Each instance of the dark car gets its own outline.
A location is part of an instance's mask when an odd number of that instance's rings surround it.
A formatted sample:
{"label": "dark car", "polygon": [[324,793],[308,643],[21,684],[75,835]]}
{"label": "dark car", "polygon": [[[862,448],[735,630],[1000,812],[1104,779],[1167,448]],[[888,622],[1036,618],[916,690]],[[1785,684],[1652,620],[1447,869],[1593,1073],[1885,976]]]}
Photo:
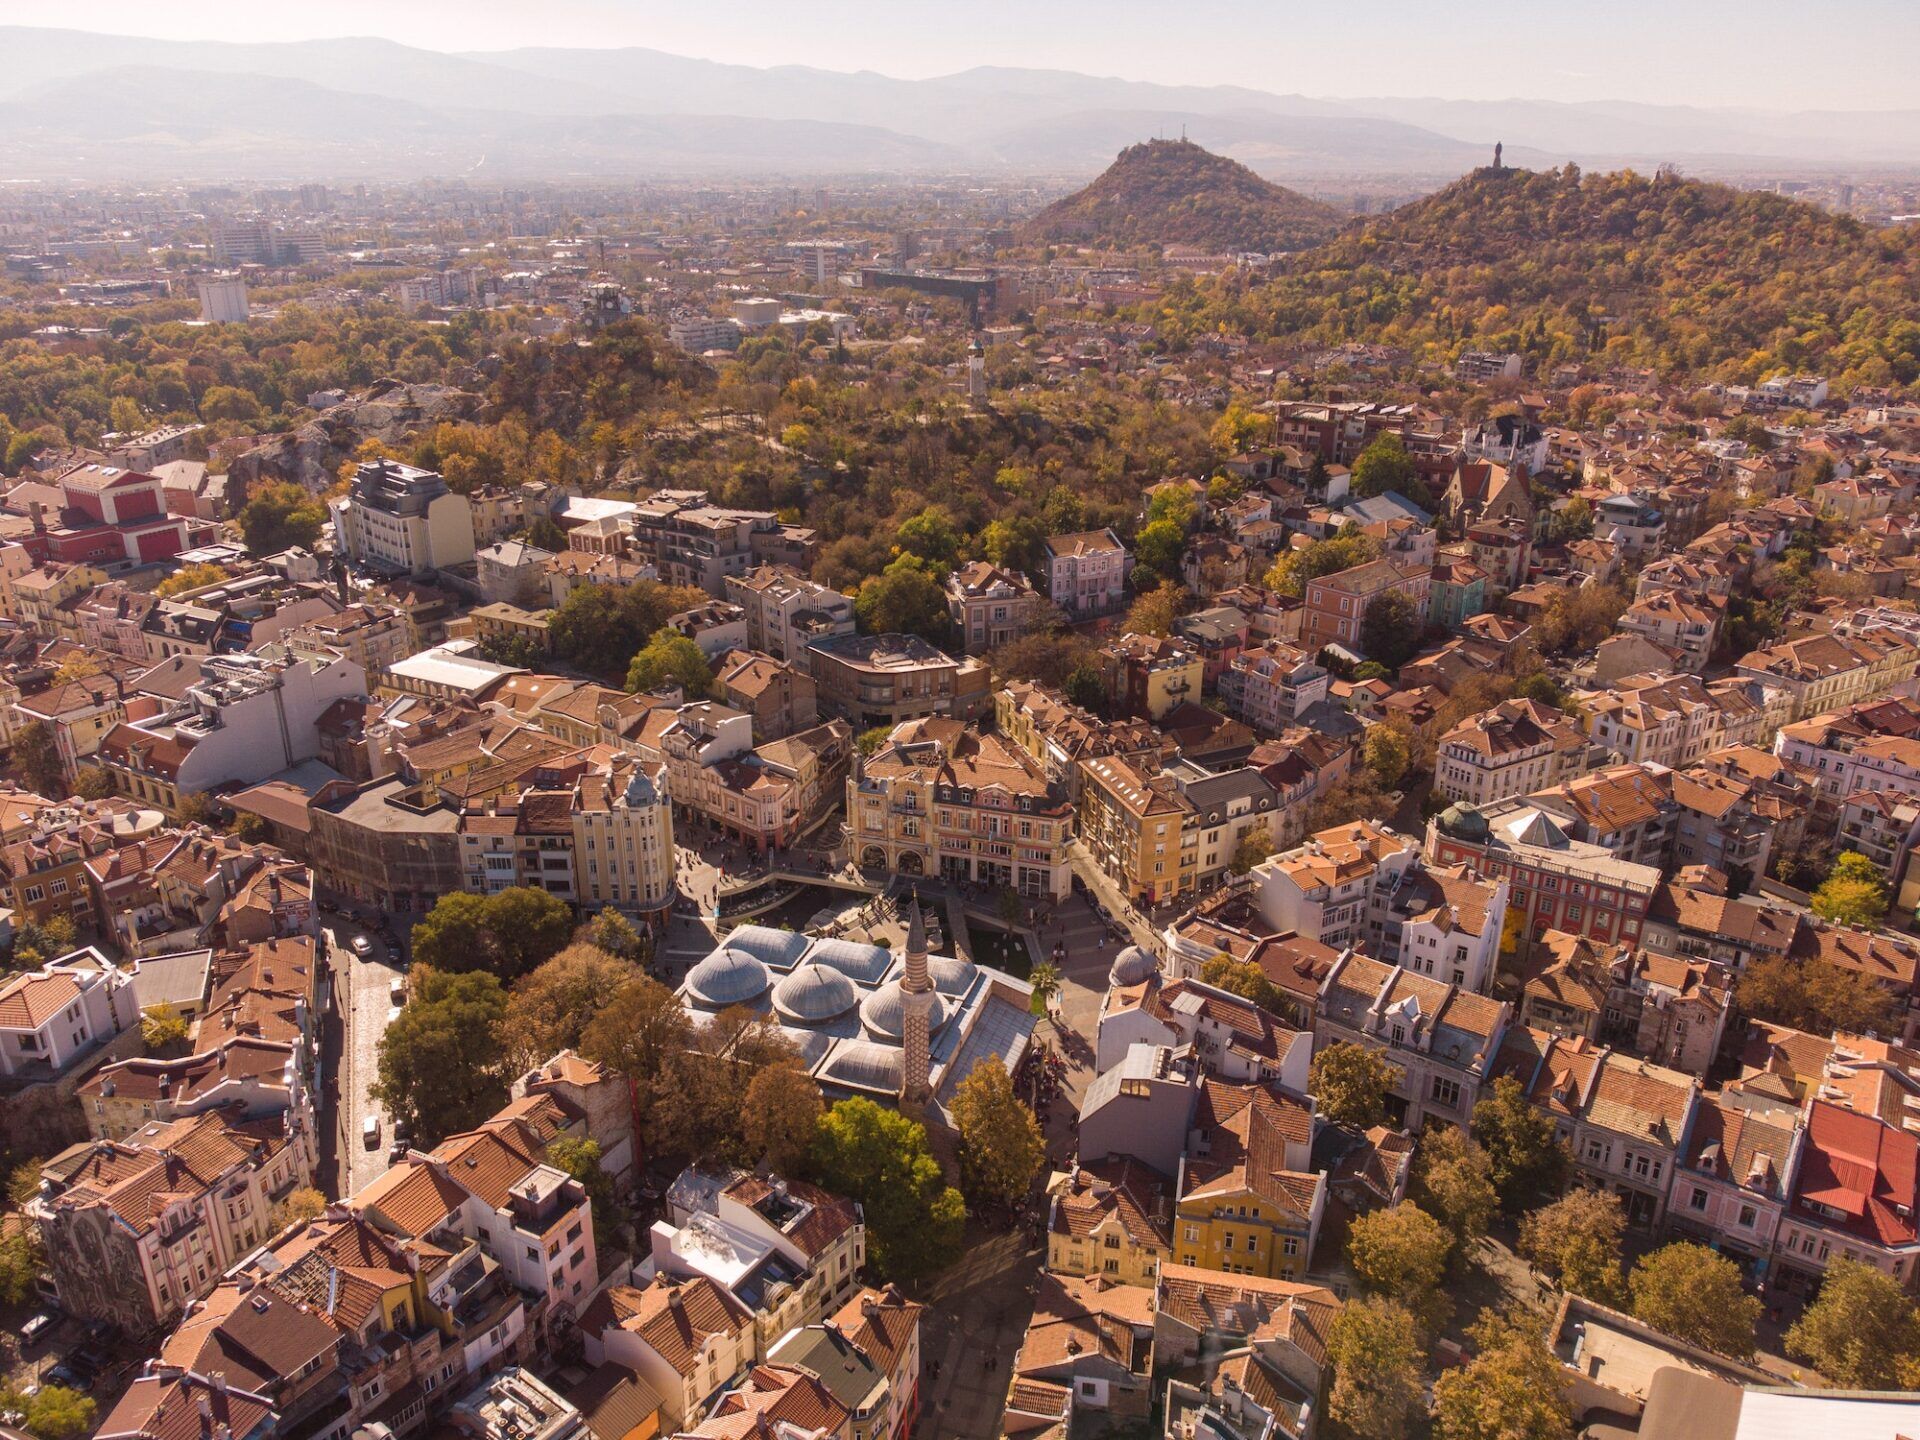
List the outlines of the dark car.
{"label": "dark car", "polygon": [[95,1373],[82,1367],[75,1367],[70,1362],[64,1361],[49,1369],[42,1377],[45,1383],[83,1392],[91,1391],[97,1378]]}

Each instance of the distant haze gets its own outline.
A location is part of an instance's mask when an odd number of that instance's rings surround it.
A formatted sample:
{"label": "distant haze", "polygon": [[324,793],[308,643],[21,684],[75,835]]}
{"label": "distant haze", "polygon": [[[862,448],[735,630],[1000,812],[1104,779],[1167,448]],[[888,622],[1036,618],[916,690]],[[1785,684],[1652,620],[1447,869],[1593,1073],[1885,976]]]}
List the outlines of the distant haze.
{"label": "distant haze", "polygon": [[[1369,19],[1366,34],[1334,33],[1324,17],[1291,22],[1270,50],[1247,42],[1274,29],[1272,19],[1219,19],[1230,8],[1263,18],[1295,9],[1284,5],[1155,7],[1167,45],[1142,47],[1130,68],[1189,73],[1191,40],[1205,32],[1222,81],[1261,60],[1253,84],[1176,84],[1108,78],[1026,63],[1058,49],[1057,31],[1078,0],[1025,5],[1044,20],[1017,24],[997,1],[942,9],[923,3],[862,6],[867,23],[834,23],[851,5],[804,6],[810,35],[843,38],[840,53],[858,57],[918,16],[939,35],[966,21],[948,60],[993,52],[1006,63],[911,79],[870,71],[723,63],[610,41],[656,27],[654,8],[605,0],[512,5],[469,0],[456,17],[436,0],[388,0],[394,30],[447,10],[432,48],[373,38],[259,41],[147,38],[64,29],[0,26],[0,175],[33,178],[169,179],[328,178],[618,179],[684,175],[978,174],[1089,178],[1135,141],[1182,134],[1273,179],[1309,185],[1331,176],[1443,181],[1485,161],[1497,139],[1514,165],[1650,166],[1672,161],[1697,171],[1920,168],[1920,108],[1863,111],[1884,62],[1913,57],[1914,14],[1865,0],[1823,4],[1818,24],[1782,21],[1767,46],[1806,65],[1800,84],[1772,86],[1743,73],[1741,94],[1792,108],[1716,108],[1615,99],[1375,98],[1439,22],[1393,2],[1344,7]],[[1539,52],[1576,7],[1594,32],[1591,46],[1566,45],[1565,64],[1600,65],[1643,5],[1577,6],[1535,2],[1525,23],[1497,3],[1446,16],[1446,36],[1478,36],[1470,65],[1447,65],[1455,40],[1437,36],[1420,57],[1425,93],[1575,94],[1586,87],[1555,83]],[[1605,69],[1617,95],[1644,92],[1646,76],[1674,63],[1701,15],[1725,10],[1729,33],[1690,61],[1703,84],[1664,92],[1691,100],[1751,47],[1771,4],[1685,0],[1640,65]],[[242,37],[284,10],[197,3],[140,10],[139,27],[207,28],[225,15]],[[1832,91],[1812,83],[1829,39],[1849,14],[1880,37],[1848,53],[1856,74]],[[745,51],[766,45],[750,4],[713,8]],[[445,47],[538,27],[541,45],[450,53]],[[299,14],[334,25],[378,18],[352,3]],[[602,17],[593,47],[549,45],[552,36],[575,36],[587,15]],[[1109,2],[1115,33],[1138,25],[1143,7]],[[1090,66],[1113,38],[1092,22],[1083,31]],[[122,13],[114,5],[83,4],[60,13],[86,19]],[[6,15],[47,10],[40,0],[11,0]],[[1309,98],[1338,84],[1348,99]]]}

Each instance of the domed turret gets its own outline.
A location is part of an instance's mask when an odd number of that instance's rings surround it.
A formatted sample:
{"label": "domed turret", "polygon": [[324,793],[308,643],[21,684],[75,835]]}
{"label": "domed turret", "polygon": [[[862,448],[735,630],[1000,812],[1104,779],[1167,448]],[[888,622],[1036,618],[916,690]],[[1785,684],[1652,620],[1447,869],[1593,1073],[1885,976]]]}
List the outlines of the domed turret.
{"label": "domed turret", "polygon": [[719,1009],[752,1001],[765,992],[770,982],[770,973],[760,960],[742,951],[722,948],[698,963],[687,975],[686,989],[704,1007]]}
{"label": "domed turret", "polygon": [[858,1002],[858,992],[852,981],[844,974],[831,966],[810,963],[779,982],[773,993],[773,1005],[783,1018],[805,1025],[822,1024],[850,1011]]}
{"label": "domed turret", "polygon": [[1137,945],[1129,945],[1121,950],[1116,956],[1109,971],[1108,982],[1110,988],[1129,987],[1144,983],[1158,972],[1159,967],[1156,959]]}

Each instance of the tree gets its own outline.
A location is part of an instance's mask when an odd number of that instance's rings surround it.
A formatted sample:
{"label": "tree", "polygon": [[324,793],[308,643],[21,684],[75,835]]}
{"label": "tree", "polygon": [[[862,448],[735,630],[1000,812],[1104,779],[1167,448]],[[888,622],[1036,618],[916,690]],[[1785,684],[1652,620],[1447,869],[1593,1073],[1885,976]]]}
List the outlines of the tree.
{"label": "tree", "polygon": [[1169,635],[1174,623],[1184,611],[1187,597],[1184,589],[1172,581],[1164,581],[1158,587],[1138,596],[1128,611],[1122,628],[1125,632],[1162,637]]}
{"label": "tree", "polygon": [[1381,1123],[1385,1115],[1385,1098],[1397,1082],[1400,1072],[1384,1056],[1366,1047],[1348,1042],[1336,1042],[1314,1055],[1310,1069],[1309,1090],[1321,1114],[1336,1123],[1363,1130]]}
{"label": "tree", "polygon": [[547,1161],[580,1183],[588,1195],[597,1241],[618,1242],[615,1230],[619,1218],[615,1203],[612,1181],[601,1166],[602,1151],[598,1142],[589,1138],[558,1136],[548,1144],[545,1156]]}
{"label": "tree", "polygon": [[79,771],[73,789],[74,793],[84,800],[97,800],[108,798],[116,792],[111,773],[97,765],[87,765]]}
{"label": "tree", "polygon": [[150,1055],[171,1051],[184,1045],[191,1035],[191,1026],[178,1007],[168,1002],[160,1002],[142,1011],[142,1039],[145,1050]]}
{"label": "tree", "polygon": [[1895,1022],[1900,1007],[1897,997],[1869,974],[1840,967],[1819,958],[1768,957],[1752,962],[1736,984],[1737,1007],[1748,1015],[1782,1025],[1824,1035],[1843,1030],[1854,1033],[1885,1030]]}
{"label": "tree", "polygon": [[1223,952],[1210,957],[1202,966],[1200,978],[1203,983],[1243,998],[1274,1014],[1281,1014],[1286,1003],[1285,993],[1269,979],[1258,964],[1249,960],[1240,960]]}
{"label": "tree", "polygon": [[500,1026],[500,1043],[514,1069],[531,1068],[565,1049],[578,1049],[586,1029],[625,986],[642,977],[641,969],[630,960],[619,959],[588,943],[574,943],[520,978],[512,985]]}
{"label": "tree", "polygon": [[273,1209],[269,1219],[269,1231],[277,1233],[301,1222],[320,1217],[326,1210],[327,1200],[321,1191],[308,1185],[292,1189]]}
{"label": "tree", "polygon": [[1424,635],[1425,619],[1411,599],[1400,590],[1385,590],[1369,601],[1362,619],[1360,635],[1361,648],[1368,657],[1396,670],[1418,653]]}
{"label": "tree", "polygon": [[582,927],[580,937],[582,941],[618,959],[643,964],[653,955],[652,935],[640,931],[621,911],[609,907],[602,910]]}
{"label": "tree", "polygon": [[16,765],[31,789],[45,798],[58,799],[66,793],[65,773],[52,730],[44,721],[35,720],[22,727],[15,735],[13,757]]}
{"label": "tree", "polygon": [[1411,751],[1406,734],[1394,725],[1381,723],[1368,728],[1362,750],[1362,759],[1380,786],[1390,789],[1398,785],[1407,773],[1411,757]]}
{"label": "tree", "polygon": [[1176,573],[1186,541],[1185,531],[1172,519],[1159,519],[1146,524],[1135,537],[1135,562],[1162,577],[1171,577]]}
{"label": "tree", "polygon": [[322,503],[299,485],[291,482],[270,482],[253,488],[239,515],[242,536],[249,549],[259,554],[271,554],[293,547],[311,547],[329,517]]}
{"label": "tree", "polygon": [[964,1191],[976,1204],[987,1202],[1013,1203],[1026,1195],[1045,1158],[1045,1141],[1032,1111],[1015,1095],[1007,1070],[995,1060],[978,1062],[957,1088],[951,1109],[960,1142],[959,1153]]}
{"label": "tree", "polygon": [[800,1055],[775,1018],[735,1005],[692,1031],[691,1043],[667,1054],[647,1105],[648,1137],[653,1148],[699,1162],[739,1163],[747,1151],[745,1116],[747,1092],[755,1076],[772,1067],[798,1068]]}
{"label": "tree", "polygon": [[962,536],[947,512],[939,507],[929,507],[900,524],[895,537],[902,549],[935,567],[950,568],[959,554]]}
{"label": "tree", "polygon": [[1420,496],[1415,502],[1427,509],[1432,509],[1431,493],[1419,481],[1414,463],[1400,435],[1382,431],[1355,459],[1350,475],[1350,490],[1359,498],[1369,498],[1389,493],[1397,493],[1414,500],[1414,489],[1419,488]]}
{"label": "tree", "polygon": [[1022,572],[1032,572],[1041,568],[1045,558],[1046,533],[1037,521],[1025,516],[997,518],[987,525],[980,535],[980,549],[983,556],[994,565]]}
{"label": "tree", "polygon": [[706,698],[712,690],[713,673],[704,653],[694,640],[676,631],[662,628],[634,657],[626,674],[626,688],[631,692],[649,692],[667,683],[678,683],[689,701]]}
{"label": "tree", "polygon": [[1829,1262],[1818,1295],[1784,1337],[1788,1353],[1807,1361],[1837,1388],[1861,1390],[1910,1389],[1915,1367],[1920,1365],[1920,1314],[1900,1284],[1878,1268],[1836,1256]]}
{"label": "tree", "polygon": [[1222,459],[1228,459],[1246,451],[1271,424],[1268,420],[1241,400],[1235,399],[1230,401],[1211,428],[1209,438],[1215,454]]}
{"label": "tree", "polygon": [[37,1224],[24,1221],[0,1239],[0,1302],[10,1306],[21,1306],[33,1299],[36,1293],[37,1281],[46,1261]]}
{"label": "tree", "polygon": [[77,1390],[50,1383],[30,1397],[23,1397],[16,1392],[8,1392],[0,1400],[0,1407],[24,1415],[26,1429],[40,1440],[77,1440],[92,1429],[97,1406],[93,1399]]}
{"label": "tree", "polygon": [[1519,1254],[1567,1291],[1604,1303],[1615,1303],[1621,1295],[1619,1260],[1625,1221],[1618,1198],[1608,1192],[1575,1187],[1559,1199],[1521,1218],[1517,1247]]}
{"label": "tree", "polygon": [[553,956],[567,943],[573,928],[572,913],[563,901],[548,892],[527,886],[515,886],[486,897],[461,891],[442,896],[426,917],[414,927],[411,938],[414,960],[446,972],[486,968],[504,980],[512,980]]}
{"label": "tree", "polygon": [[1460,1128],[1451,1126],[1425,1133],[1419,1143],[1413,1179],[1415,1197],[1425,1210],[1439,1218],[1460,1242],[1474,1241],[1485,1234],[1497,1202],[1491,1163],[1485,1151]]}
{"label": "tree", "polygon": [[865,580],[855,597],[855,613],[862,631],[869,634],[909,633],[936,642],[944,638],[950,624],[943,586],[931,567],[911,553],[899,555],[881,574]]}
{"label": "tree", "polygon": [[1057,966],[1050,960],[1041,960],[1033,965],[1028,976],[1028,982],[1043,1011],[1049,1007],[1053,996],[1059,992],[1061,984],[1061,975]]}
{"label": "tree", "polygon": [[1062,688],[1069,702],[1086,710],[1097,713],[1104,708],[1107,700],[1106,685],[1097,666],[1090,659],[1079,662],[1068,674]]}
{"label": "tree", "polygon": [[221,566],[210,563],[183,566],[156,586],[153,593],[160,598],[170,598],[198,588],[217,584],[228,578],[228,572]]}
{"label": "tree", "polygon": [[1559,593],[1549,604],[1538,626],[1540,648],[1549,653],[1562,654],[1590,649],[1607,637],[1630,602],[1624,590],[1617,585],[1596,585]]}
{"label": "tree", "polygon": [[1300,549],[1289,551],[1278,558],[1267,574],[1266,586],[1284,596],[1299,597],[1303,595],[1308,581],[1341,571],[1377,558],[1380,552],[1380,543],[1353,526],[1349,526],[1337,535],[1313,542]]}
{"label": "tree", "polygon": [[1234,875],[1245,875],[1275,852],[1275,844],[1270,830],[1263,825],[1250,828],[1239,839],[1235,846],[1229,867]]}
{"label": "tree", "polygon": [[1552,1121],[1528,1102],[1524,1087],[1512,1076],[1496,1078],[1492,1092],[1474,1106],[1471,1131],[1488,1156],[1491,1179],[1503,1214],[1516,1215],[1558,1194],[1564,1187],[1571,1156],[1555,1134]]}
{"label": "tree", "polygon": [[1876,926],[1888,910],[1887,886],[1883,876],[1865,856],[1853,851],[1844,851],[1836,858],[1827,879],[1811,896],[1811,907],[1815,913],[1837,924]]}
{"label": "tree", "polygon": [[643,976],[626,984],[591,1017],[580,1038],[581,1055],[625,1077],[635,1089],[638,1109],[637,1122],[642,1122],[653,1086],[665,1068],[669,1056],[691,1044],[691,1025],[685,1010],[672,989],[651,977]]}
{"label": "tree", "polygon": [[1421,1387],[1425,1349],[1414,1314],[1391,1300],[1370,1297],[1355,1299],[1342,1306],[1327,1336],[1327,1356],[1335,1371],[1328,1402],[1330,1416],[1344,1434],[1358,1440],[1399,1440],[1410,1432],[1412,1415],[1422,1400]]}
{"label": "tree", "polygon": [[1446,1371],[1434,1383],[1433,1440],[1572,1440],[1574,1433],[1572,1410],[1567,1398],[1569,1381],[1557,1357],[1546,1347],[1536,1316],[1493,1316],[1484,1317],[1469,1332],[1476,1350],[1467,1366]]}
{"label": "tree", "polygon": [[7,1185],[9,1197],[17,1208],[24,1208],[38,1194],[43,1161],[39,1158],[26,1158],[15,1163],[9,1175]]}
{"label": "tree", "polygon": [[1347,1256],[1350,1269],[1365,1292],[1399,1302],[1415,1315],[1429,1332],[1439,1329],[1450,1304],[1441,1291],[1455,1242],[1442,1223],[1410,1201],[1355,1217],[1349,1227]]}
{"label": "tree", "polygon": [[378,1042],[378,1077],[370,1091],[397,1121],[407,1125],[417,1144],[430,1147],[451,1134],[473,1128],[491,1116],[508,1097],[507,1073],[496,1030],[506,1007],[506,995],[498,976],[482,971],[448,974],[416,960],[411,971],[409,1000]]}
{"label": "tree", "polygon": [[1679,1241],[1665,1246],[1642,1259],[1628,1277],[1634,1316],[1673,1337],[1742,1359],[1752,1356],[1755,1347],[1755,1330],[1762,1308],[1761,1301],[1743,1290],[1739,1266],[1704,1245]]}
{"label": "tree", "polygon": [[896,1111],[858,1097],[837,1102],[822,1118],[809,1158],[816,1179],[829,1189],[856,1201],[863,1207],[869,1243],[869,1260],[881,1276],[911,1281],[943,1268],[959,1255],[967,1211],[959,1191],[947,1185],[939,1165],[930,1152],[924,1127]]}
{"label": "tree", "polygon": [[796,1175],[805,1162],[825,1108],[819,1087],[805,1071],[793,1066],[771,1066],[758,1072],[747,1086],[743,1116],[744,1138],[750,1160],[783,1175]]}

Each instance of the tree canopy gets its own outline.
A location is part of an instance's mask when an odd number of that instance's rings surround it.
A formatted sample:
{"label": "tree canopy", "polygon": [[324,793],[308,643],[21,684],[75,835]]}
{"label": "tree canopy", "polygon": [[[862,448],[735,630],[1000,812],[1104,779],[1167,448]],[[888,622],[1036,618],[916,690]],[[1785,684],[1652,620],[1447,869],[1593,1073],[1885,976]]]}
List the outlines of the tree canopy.
{"label": "tree canopy", "polygon": [[483,971],[443,972],[417,959],[409,975],[409,998],[378,1044],[378,1078],[370,1090],[397,1122],[406,1123],[417,1145],[432,1146],[448,1135],[470,1129],[492,1116],[508,1097],[508,1073],[496,1030],[508,1000],[497,975]]}
{"label": "tree canopy", "polygon": [[924,1127],[895,1110],[859,1097],[839,1101],[822,1116],[811,1153],[811,1168],[821,1184],[862,1204],[866,1219],[870,1261],[879,1275],[911,1281],[945,1267],[958,1257],[967,1211],[960,1192],[948,1185],[928,1146]]}

